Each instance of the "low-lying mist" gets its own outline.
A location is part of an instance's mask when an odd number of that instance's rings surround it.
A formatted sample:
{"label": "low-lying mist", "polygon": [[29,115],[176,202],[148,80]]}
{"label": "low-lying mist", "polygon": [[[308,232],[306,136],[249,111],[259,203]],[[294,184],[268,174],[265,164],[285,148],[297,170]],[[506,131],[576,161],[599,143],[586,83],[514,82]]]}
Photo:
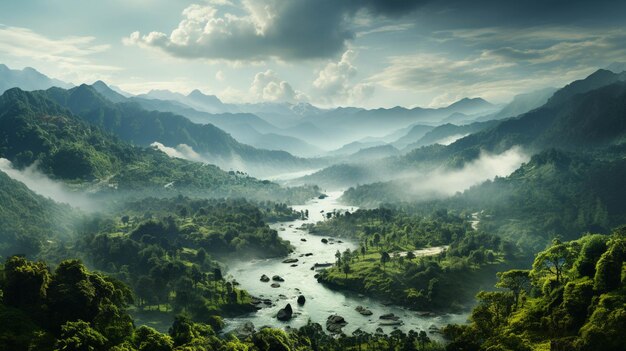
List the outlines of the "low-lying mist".
{"label": "low-lying mist", "polygon": [[472,186],[477,185],[487,180],[497,177],[503,177],[509,175],[530,159],[530,156],[523,151],[520,147],[514,147],[500,154],[493,154],[485,152],[481,153],[478,159],[465,164],[461,169],[455,170],[443,170],[439,169],[426,174],[405,174],[401,181],[402,187],[398,190],[404,193],[403,198],[407,195],[420,199],[451,196],[458,192],[464,191]]}
{"label": "low-lying mist", "polygon": [[190,146],[186,144],[180,144],[175,147],[170,147],[158,142],[153,142],[151,146],[165,153],[170,157],[183,159],[191,161],[216,165],[223,170],[230,171],[230,170],[243,172],[260,179],[281,179],[285,177],[289,178],[293,178],[292,173],[297,175],[297,172],[311,172],[311,170],[294,168],[290,169],[285,166],[275,166],[261,162],[246,162],[238,155],[232,155],[229,157],[217,157],[207,154],[201,154],[197,152]]}
{"label": "low-lying mist", "polygon": [[151,146],[165,153],[170,157],[184,159],[189,161],[212,164],[217,166],[224,170],[231,170],[243,172],[258,176],[258,174],[253,167],[247,164],[238,156],[233,156],[226,159],[209,155],[197,153],[192,147],[186,144],[180,144],[175,147],[170,147],[158,142],[153,142]]}
{"label": "low-lying mist", "polygon": [[30,190],[40,195],[60,203],[65,203],[78,208],[88,211],[95,211],[97,207],[93,200],[89,198],[87,194],[80,192],[75,192],[70,190],[62,183],[51,179],[40,171],[39,171],[37,162],[22,170],[15,169],[9,159],[0,158],[0,170],[13,179],[25,184]]}
{"label": "low-lying mist", "polygon": [[443,138],[436,141],[432,144],[438,144],[446,146],[451,144],[460,139],[465,137],[470,134],[455,134]]}

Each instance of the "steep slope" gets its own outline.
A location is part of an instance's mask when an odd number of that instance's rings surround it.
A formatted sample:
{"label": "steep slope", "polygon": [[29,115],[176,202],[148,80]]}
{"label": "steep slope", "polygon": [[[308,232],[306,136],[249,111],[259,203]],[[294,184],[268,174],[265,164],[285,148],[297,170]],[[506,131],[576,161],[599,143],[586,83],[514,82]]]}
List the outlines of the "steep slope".
{"label": "steep slope", "polygon": [[23,184],[10,178],[6,173],[0,171],[0,221],[0,257],[4,258],[13,254],[19,254],[32,255],[37,254],[49,239],[53,239],[57,236],[68,236],[72,231],[73,219],[72,210],[69,206],[61,205],[40,196],[31,191]]}
{"label": "steep slope", "polygon": [[91,85],[91,87],[106,99],[114,103],[125,102],[129,99],[127,97],[119,93],[114,90],[101,80],[98,80]]}
{"label": "steep slope", "polygon": [[573,82],[558,90],[548,101],[547,106],[557,106],[566,102],[577,94],[582,94],[617,82],[626,80],[626,72],[624,72],[617,74],[607,70],[600,69],[584,79],[578,80]]}
{"label": "steep slope", "polygon": [[550,246],[537,254],[531,267],[498,273],[499,282],[495,286],[501,289],[478,293],[478,303],[472,311],[469,324],[446,327],[444,332],[451,341],[446,350],[575,350],[579,351],[608,350],[620,351],[625,349],[623,332],[626,321],[626,280],[623,273],[626,262],[626,229],[622,226],[610,235],[588,234],[575,241],[565,242],[555,239]]}

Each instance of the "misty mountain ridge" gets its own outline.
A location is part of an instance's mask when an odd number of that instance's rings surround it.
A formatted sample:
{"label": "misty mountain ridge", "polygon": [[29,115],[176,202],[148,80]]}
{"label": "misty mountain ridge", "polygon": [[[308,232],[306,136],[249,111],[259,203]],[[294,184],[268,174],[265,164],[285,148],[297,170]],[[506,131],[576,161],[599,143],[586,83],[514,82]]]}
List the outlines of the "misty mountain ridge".
{"label": "misty mountain ridge", "polygon": [[[399,169],[410,169],[415,166],[424,169],[443,166],[454,169],[462,166],[479,158],[482,152],[500,154],[514,147],[523,147],[526,153],[534,153],[551,148],[585,151],[617,145],[626,142],[626,121],[623,117],[626,110],[626,82],[621,81],[622,76],[604,70],[600,70],[586,78],[569,84],[558,91],[543,106],[516,117],[497,121],[482,122],[462,127],[446,125],[433,129],[432,140],[440,132],[444,135],[457,132],[460,128],[475,129],[465,131],[470,134],[455,141],[447,146],[421,146],[402,156],[388,160],[383,160],[384,166],[379,163],[365,163],[352,165],[352,169],[360,169],[351,176],[346,172],[333,172],[322,170],[302,180],[317,179],[322,184],[343,184],[351,180],[353,184],[384,180],[391,178],[391,174],[381,174],[380,169],[389,168],[393,169],[393,174],[397,174]],[[341,179],[328,179],[336,175],[347,178]],[[389,167],[389,163],[395,164],[395,167]]]}
{"label": "misty mountain ridge", "polygon": [[[14,87],[0,96],[0,157],[10,161],[15,170],[25,177],[32,177],[27,168],[36,165],[38,183],[52,185],[56,181],[72,183],[73,194],[85,189],[91,196],[104,197],[131,197],[138,193],[144,196],[169,196],[176,194],[212,197],[243,196],[260,199],[296,199],[300,201],[316,194],[315,188],[289,189],[267,181],[261,181],[240,173],[228,172],[206,162],[192,162],[150,145],[139,147],[123,141],[121,137],[134,137],[137,129],[158,127],[153,122],[161,119],[166,128],[169,121],[175,123],[181,118],[151,118],[151,113],[140,109],[134,104],[113,105],[97,94],[93,88],[84,85],[68,90],[54,88],[44,91],[26,92]],[[215,136],[227,136],[221,142],[232,140],[226,134],[213,126],[207,126],[199,132],[206,134],[215,131]],[[120,136],[115,136],[105,131],[106,127],[118,132]],[[82,112],[82,116],[70,112],[69,107]],[[231,147],[251,148],[235,143]],[[93,124],[95,116],[104,117]],[[115,128],[126,128],[125,134]],[[274,153],[267,150],[260,153]],[[122,117],[115,120],[111,116]],[[146,137],[145,144],[151,139]],[[55,101],[63,103],[64,107]]]}
{"label": "misty mountain ridge", "polygon": [[558,89],[554,88],[546,88],[514,96],[513,100],[504,106],[501,110],[494,114],[485,115],[475,119],[476,122],[508,118],[517,116],[530,111],[536,108],[543,106],[548,100]]}
{"label": "misty mountain ridge", "polygon": [[[102,82],[95,82],[92,87],[111,102],[136,102],[144,109],[152,111],[169,112],[183,116],[198,124],[212,124],[232,135],[238,141],[256,148],[280,151],[285,151],[298,156],[305,157],[317,156],[323,153],[322,150],[300,139],[289,135],[283,130],[269,123],[256,115],[249,113],[211,113],[200,111],[181,103],[171,100],[150,99],[141,97],[135,97],[125,98]],[[189,95],[202,96],[207,96],[198,91],[194,91]]]}
{"label": "misty mountain ridge", "polygon": [[211,113],[240,112],[236,106],[228,104],[224,104],[220,99],[213,95],[205,95],[199,89],[195,89],[186,95],[168,90],[150,90],[148,93],[136,95],[140,98],[173,101],[186,105],[198,110]]}
{"label": "misty mountain ridge", "polygon": [[59,80],[50,78],[31,67],[27,67],[21,70],[11,69],[4,64],[0,64],[0,94],[4,93],[7,90],[14,87],[19,87],[24,90],[37,90],[46,89],[55,86],[67,88],[71,88],[73,85]]}
{"label": "misty mountain ridge", "polygon": [[176,147],[180,145],[186,145],[190,147],[197,153],[204,156],[207,162],[216,164],[227,169],[233,168],[250,172],[270,172],[273,168],[296,169],[303,167],[309,167],[309,162],[303,159],[297,158],[284,151],[262,150],[240,143],[225,132],[211,124],[195,124],[185,117],[171,113],[145,110],[137,103],[132,102],[115,104],[105,99],[93,88],[87,85],[83,85],[69,90],[53,88],[47,92],[53,99],[90,123],[99,126],[125,140],[143,146],[151,146],[155,141],[170,147]]}

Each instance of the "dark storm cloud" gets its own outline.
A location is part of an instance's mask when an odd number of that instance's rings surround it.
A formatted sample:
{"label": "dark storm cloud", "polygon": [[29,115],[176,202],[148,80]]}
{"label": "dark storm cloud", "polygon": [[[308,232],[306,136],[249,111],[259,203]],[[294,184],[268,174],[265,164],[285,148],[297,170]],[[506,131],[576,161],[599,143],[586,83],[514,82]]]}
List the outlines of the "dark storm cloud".
{"label": "dark storm cloud", "polygon": [[[333,57],[345,51],[347,43],[355,38],[355,17],[369,16],[373,29],[381,17],[420,24],[421,30],[441,31],[490,27],[519,27],[549,25],[605,26],[623,21],[626,13],[626,1],[584,1],[538,0],[522,1],[483,0],[470,1],[462,0],[282,0],[241,0],[236,9],[203,5],[193,5],[184,10],[182,22],[170,33],[152,32],[145,35],[135,32],[125,39],[125,43],[158,48],[176,57],[236,60],[263,60],[269,58],[292,60]],[[502,55],[516,55],[521,57],[529,54],[514,49],[494,48],[500,50]]]}
{"label": "dark storm cloud", "polygon": [[226,10],[209,6],[193,5],[184,10],[183,19],[170,35],[160,32],[152,32],[146,35],[135,32],[124,43],[159,48],[176,57],[239,60],[260,60],[273,57],[286,60],[331,57],[346,50],[346,42],[354,38],[355,34],[351,26],[351,21],[360,10],[365,10],[370,16],[394,18],[404,16],[417,8],[424,0],[298,0],[289,1],[273,0],[262,1],[242,1],[243,15],[234,15]]}

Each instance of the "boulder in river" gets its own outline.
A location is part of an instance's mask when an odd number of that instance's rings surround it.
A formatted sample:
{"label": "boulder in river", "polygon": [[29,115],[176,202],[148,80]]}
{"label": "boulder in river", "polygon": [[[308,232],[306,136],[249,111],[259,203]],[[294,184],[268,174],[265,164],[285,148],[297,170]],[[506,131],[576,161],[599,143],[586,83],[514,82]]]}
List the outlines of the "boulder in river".
{"label": "boulder in river", "polygon": [[306,301],[306,297],[305,299],[304,295],[299,295],[297,299],[297,303],[300,305],[304,305]]}
{"label": "boulder in river", "polygon": [[299,265],[297,264],[294,264],[290,265],[290,267],[296,267]]}
{"label": "boulder in river", "polygon": [[305,257],[308,257],[313,255],[313,253],[305,253]]}
{"label": "boulder in river", "polygon": [[342,328],[346,325],[348,324],[342,316],[336,315],[332,315],[330,316],[329,316],[326,322],[326,329],[330,332],[335,334],[339,334],[342,333]]}
{"label": "boulder in river", "polygon": [[322,243],[327,244],[328,242],[329,241],[325,238],[322,238],[321,241]]}
{"label": "boulder in river", "polygon": [[277,317],[278,320],[283,321],[288,321],[292,318],[293,314],[293,312],[292,308],[290,304],[287,304],[284,308],[279,310],[276,317]]}
{"label": "boulder in river", "polygon": [[399,317],[394,315],[393,313],[390,313],[382,315],[378,318],[385,320],[391,320],[395,321],[399,320]]}
{"label": "boulder in river", "polygon": [[357,306],[355,310],[361,314],[361,315],[366,316],[371,316],[373,313],[369,309],[365,308],[362,306]]}
{"label": "boulder in river", "polygon": [[260,281],[265,282],[269,282],[270,280],[270,279],[267,275],[263,274],[260,279]]}
{"label": "boulder in river", "polygon": [[271,286],[273,288],[279,288],[281,285],[278,283],[272,283]]}
{"label": "boulder in river", "polygon": [[295,263],[299,261],[297,258],[290,258],[283,260],[282,263]]}
{"label": "boulder in river", "polygon": [[272,278],[273,281],[282,282],[286,281],[281,277],[277,275],[274,275]]}
{"label": "boulder in river", "polygon": [[308,240],[306,238],[302,238],[300,239],[302,242],[306,242]]}

